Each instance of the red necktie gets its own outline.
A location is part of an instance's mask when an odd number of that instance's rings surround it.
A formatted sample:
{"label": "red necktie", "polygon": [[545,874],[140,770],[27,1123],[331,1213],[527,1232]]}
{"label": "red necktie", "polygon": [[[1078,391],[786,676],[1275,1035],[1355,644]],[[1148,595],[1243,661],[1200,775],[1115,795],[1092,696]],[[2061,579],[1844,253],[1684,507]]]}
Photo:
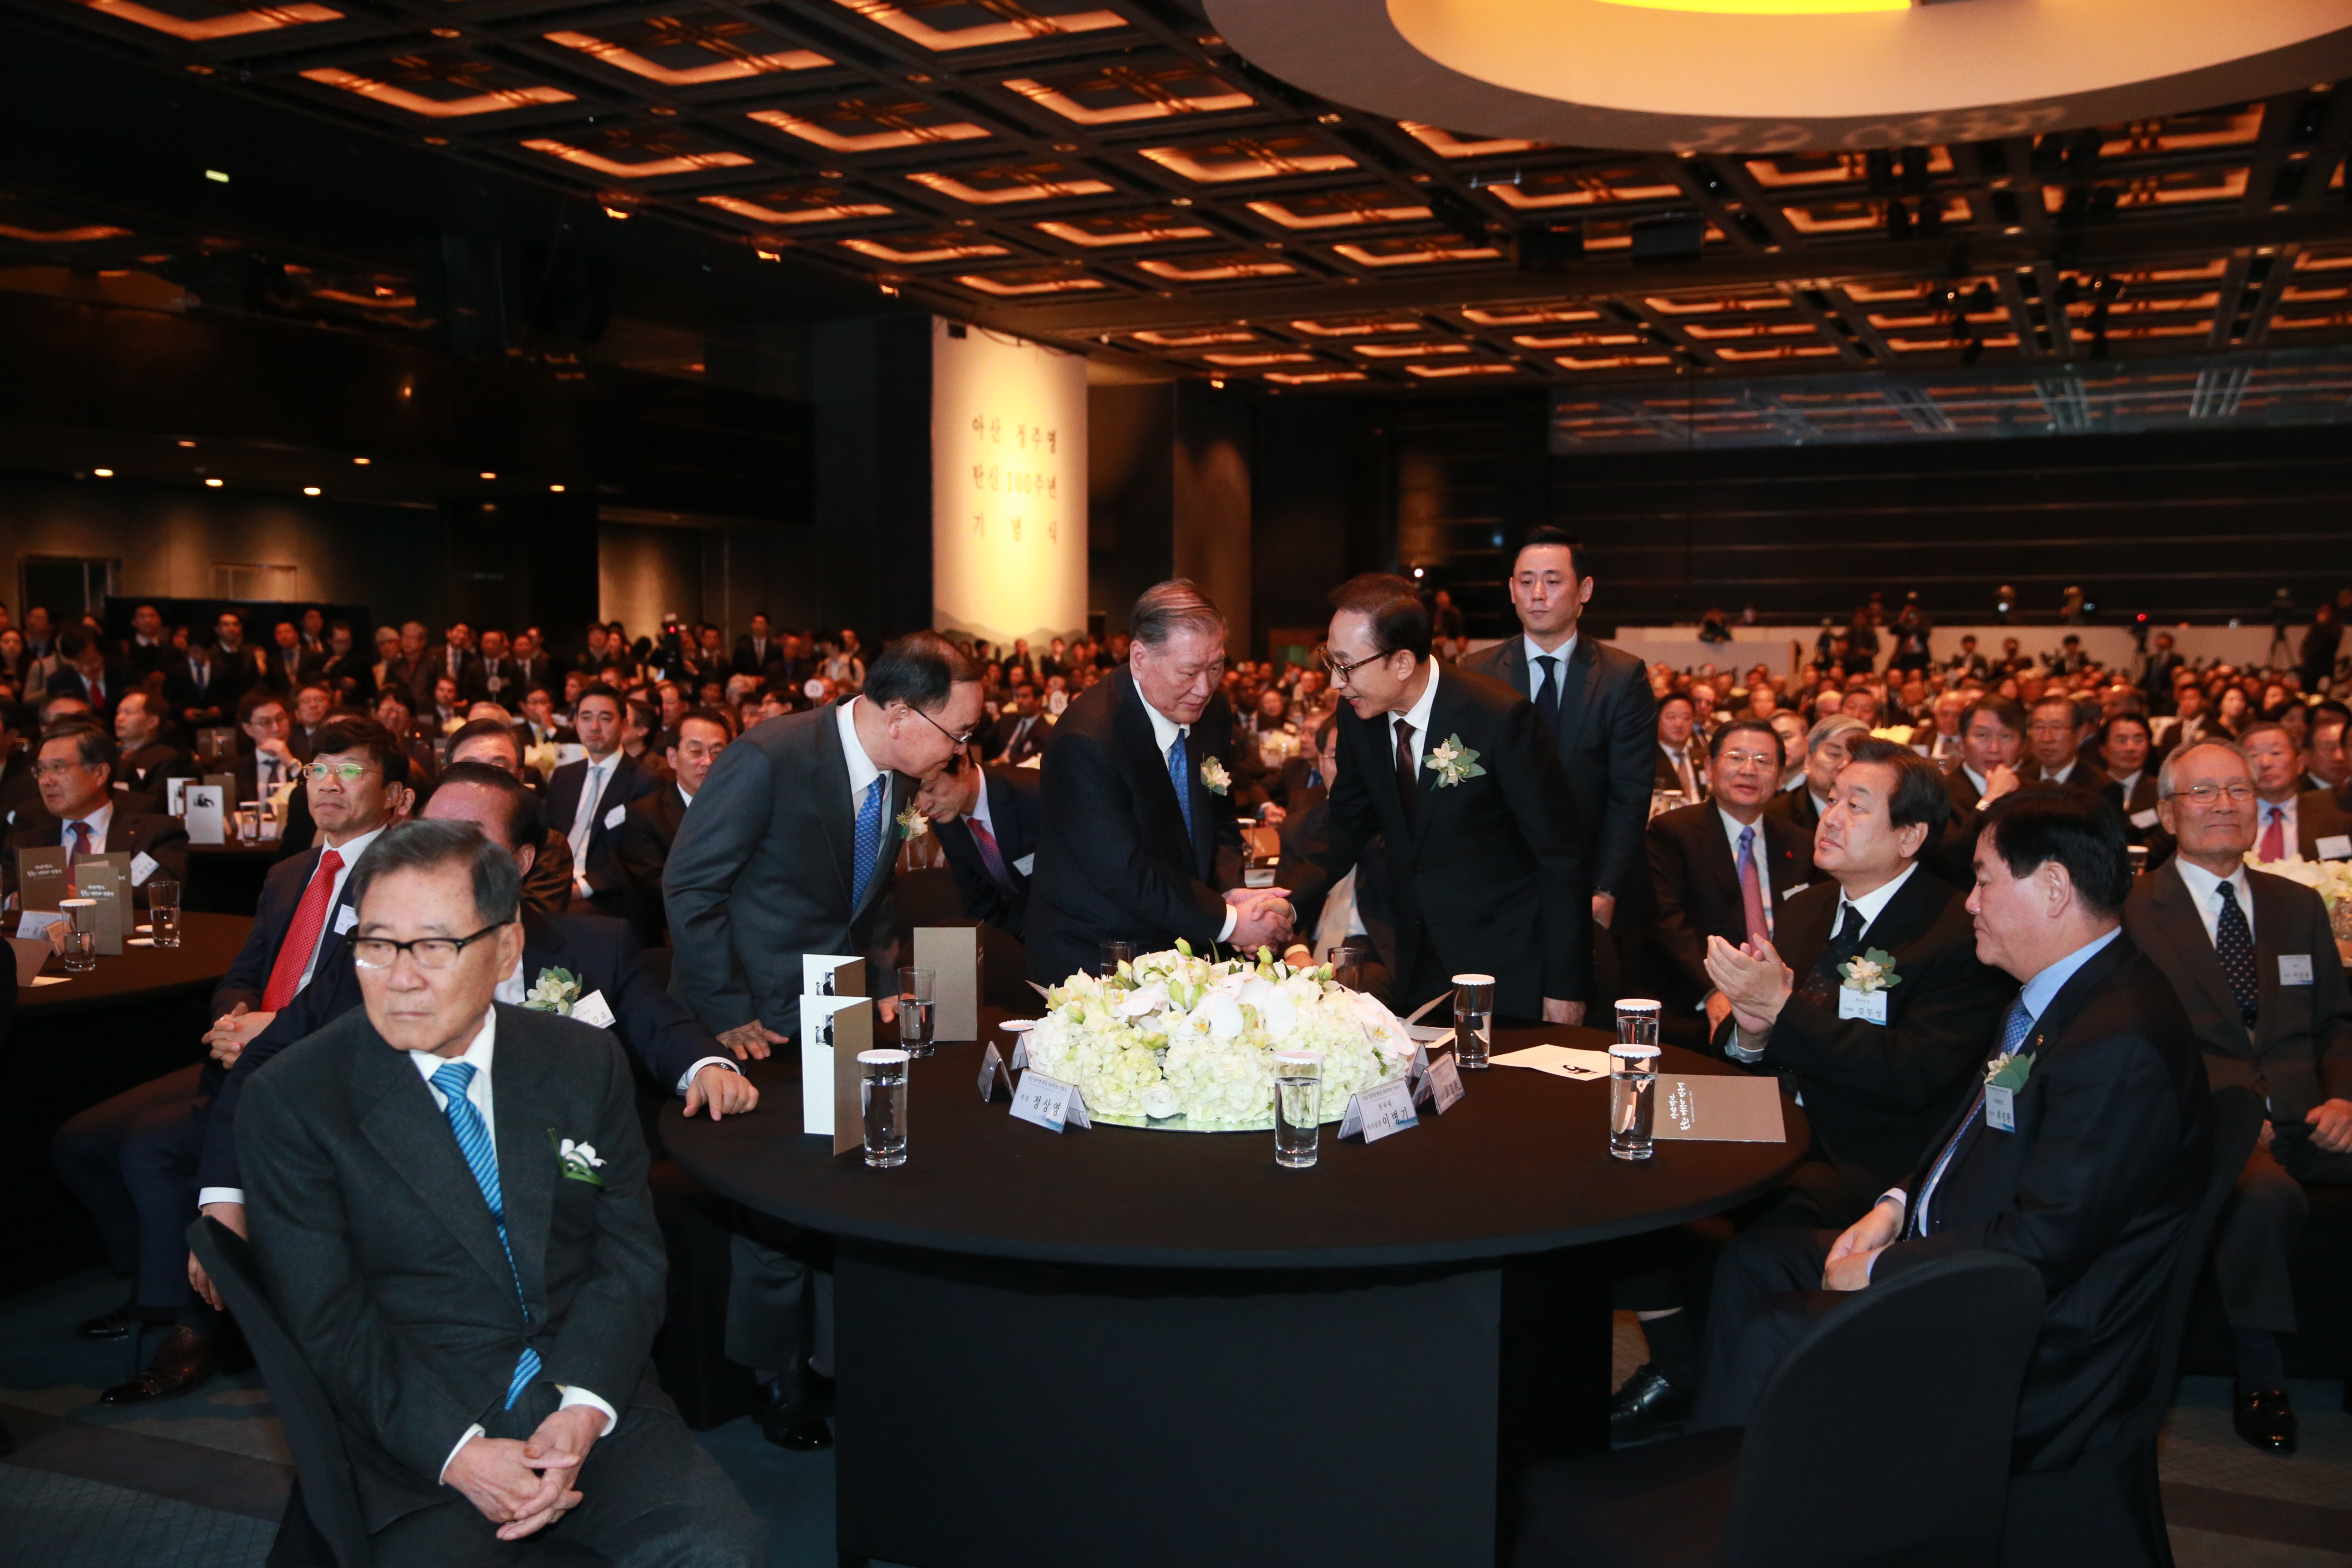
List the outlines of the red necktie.
{"label": "red necktie", "polygon": [[987,826],[978,819],[971,819],[968,825],[983,864],[989,875],[1001,889],[1010,893],[1013,889],[1013,884],[999,846]]}
{"label": "red necktie", "polygon": [[262,1011],[275,1012],[283,1008],[299,990],[323,928],[336,877],[343,863],[337,850],[325,849],[295,912],[275,962],[263,995]]}
{"label": "red necktie", "polygon": [[68,825],[75,837],[76,843],[71,858],[76,860],[88,856],[91,853],[91,841],[89,826],[85,821],[75,821]]}
{"label": "red necktie", "polygon": [[2283,828],[2283,808],[2275,805],[2266,806],[2269,816],[2258,852],[2258,858],[2265,864],[2284,858],[2286,854]]}

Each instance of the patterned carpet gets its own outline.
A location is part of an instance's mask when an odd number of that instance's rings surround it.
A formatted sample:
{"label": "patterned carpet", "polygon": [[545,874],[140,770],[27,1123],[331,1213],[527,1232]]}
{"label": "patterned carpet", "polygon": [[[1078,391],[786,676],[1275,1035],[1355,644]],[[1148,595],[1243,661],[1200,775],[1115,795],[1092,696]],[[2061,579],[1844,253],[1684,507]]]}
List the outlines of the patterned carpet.
{"label": "patterned carpet", "polygon": [[[180,1400],[124,1413],[97,1405],[97,1391],[127,1374],[132,1356],[127,1345],[75,1341],[71,1325],[120,1301],[120,1286],[95,1273],[0,1301],[0,1415],[18,1445],[0,1469],[0,1559],[52,1568],[262,1568],[292,1474],[268,1394],[253,1374],[221,1380]],[[2352,1416],[2342,1414],[2339,1383],[2299,1383],[2292,1389],[2302,1423],[2302,1450],[2288,1458],[2255,1453],[2231,1433],[2227,1381],[2194,1377],[2182,1382],[2162,1459],[2168,1513],[2179,1568],[2352,1568]],[[832,1455],[794,1455],[768,1445],[747,1420],[702,1435],[702,1441],[769,1525],[772,1568],[833,1568]],[[1627,1313],[1617,1323],[1612,1350],[1620,1380],[1643,1358],[1641,1336]]]}

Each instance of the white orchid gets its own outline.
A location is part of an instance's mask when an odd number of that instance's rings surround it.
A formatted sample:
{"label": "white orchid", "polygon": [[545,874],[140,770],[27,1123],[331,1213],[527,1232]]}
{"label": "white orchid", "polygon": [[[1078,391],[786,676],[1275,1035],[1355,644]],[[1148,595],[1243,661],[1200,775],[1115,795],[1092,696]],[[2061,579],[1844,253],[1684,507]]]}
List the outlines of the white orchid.
{"label": "white orchid", "polygon": [[1205,788],[1212,794],[1222,796],[1227,795],[1231,782],[1230,773],[1218,758],[1213,755],[1203,760],[1200,770],[1201,777]]}

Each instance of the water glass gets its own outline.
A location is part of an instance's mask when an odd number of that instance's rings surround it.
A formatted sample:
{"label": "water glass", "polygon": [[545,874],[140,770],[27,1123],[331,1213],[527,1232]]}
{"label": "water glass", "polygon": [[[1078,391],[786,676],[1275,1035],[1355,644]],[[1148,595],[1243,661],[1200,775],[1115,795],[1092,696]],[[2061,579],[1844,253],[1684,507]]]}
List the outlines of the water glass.
{"label": "water glass", "polygon": [[905,1163],[908,1158],[908,1105],[909,1053],[904,1049],[880,1048],[858,1053],[865,1164],[874,1168],[892,1168]]}
{"label": "water glass", "polygon": [[1105,942],[1099,945],[1098,975],[1107,980],[1116,978],[1122,963],[1131,964],[1136,955],[1135,944],[1129,942]]}
{"label": "water glass", "polygon": [[1331,965],[1333,981],[1343,988],[1352,991],[1361,990],[1361,970],[1363,952],[1360,948],[1342,944],[1328,950],[1325,960]]}
{"label": "water glass", "polygon": [[899,989],[898,1010],[900,1045],[913,1057],[929,1058],[934,1053],[935,970],[928,968],[903,968],[898,971]]}
{"label": "water glass", "polygon": [[181,888],[174,879],[158,875],[151,878],[145,889],[149,908],[153,945],[159,949],[181,946]]}
{"label": "water glass", "polygon": [[1323,1053],[1306,1050],[1281,1050],[1275,1052],[1276,1158],[1279,1167],[1309,1168],[1318,1162],[1319,1094]]}
{"label": "water glass", "polygon": [[1652,1157],[1656,1069],[1660,1049],[1655,1044],[1621,1043],[1611,1047],[1611,1111],[1609,1152],[1615,1158],[1642,1162]]}
{"label": "water glass", "polygon": [[1660,1041],[1659,1026],[1663,1005],[1656,999],[1621,998],[1616,1004],[1616,1038],[1619,1043],[1656,1047]]}
{"label": "water glass", "polygon": [[98,907],[95,900],[84,898],[60,900],[59,909],[67,922],[63,939],[64,968],[69,973],[80,973],[93,971],[97,966],[97,938]]}
{"label": "water glass", "polygon": [[1490,974],[1466,973],[1454,975],[1454,1057],[1459,1070],[1486,1070],[1492,1029],[1492,1014],[1496,979]]}

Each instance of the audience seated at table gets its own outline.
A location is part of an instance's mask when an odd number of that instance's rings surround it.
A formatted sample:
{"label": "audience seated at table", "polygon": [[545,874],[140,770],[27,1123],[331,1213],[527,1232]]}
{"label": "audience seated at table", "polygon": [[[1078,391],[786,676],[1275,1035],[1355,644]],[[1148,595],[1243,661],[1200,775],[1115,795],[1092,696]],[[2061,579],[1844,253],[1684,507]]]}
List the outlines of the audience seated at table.
{"label": "audience seated at table", "polygon": [[[450,736],[446,758],[449,766],[470,763],[496,768],[541,795],[544,792],[534,787],[537,774],[524,764],[513,725],[501,718],[473,719]],[[571,908],[574,884],[574,865],[568,838],[552,827],[543,826],[535,853],[522,871],[524,906],[541,913],[563,914]]]}
{"label": "audience seated at table", "polygon": [[[37,804],[18,807],[5,838],[5,890],[13,901],[22,893],[18,855],[28,848],[63,848],[75,855],[119,855],[132,858],[131,881],[135,890],[156,870],[175,880],[185,879],[187,834],[177,819],[160,814],[160,803],[144,794],[118,796],[112,786],[118,754],[113,738],[88,718],[67,719],[45,731],[31,773],[37,787]],[[142,856],[153,863],[152,869],[140,867]]]}
{"label": "audience seated at table", "polygon": [[627,918],[644,946],[666,945],[668,931],[661,879],[679,826],[709,771],[738,731],[724,710],[697,707],[681,712],[675,739],[666,752],[669,775],[655,789],[631,802],[613,841],[613,856],[620,873]]}

